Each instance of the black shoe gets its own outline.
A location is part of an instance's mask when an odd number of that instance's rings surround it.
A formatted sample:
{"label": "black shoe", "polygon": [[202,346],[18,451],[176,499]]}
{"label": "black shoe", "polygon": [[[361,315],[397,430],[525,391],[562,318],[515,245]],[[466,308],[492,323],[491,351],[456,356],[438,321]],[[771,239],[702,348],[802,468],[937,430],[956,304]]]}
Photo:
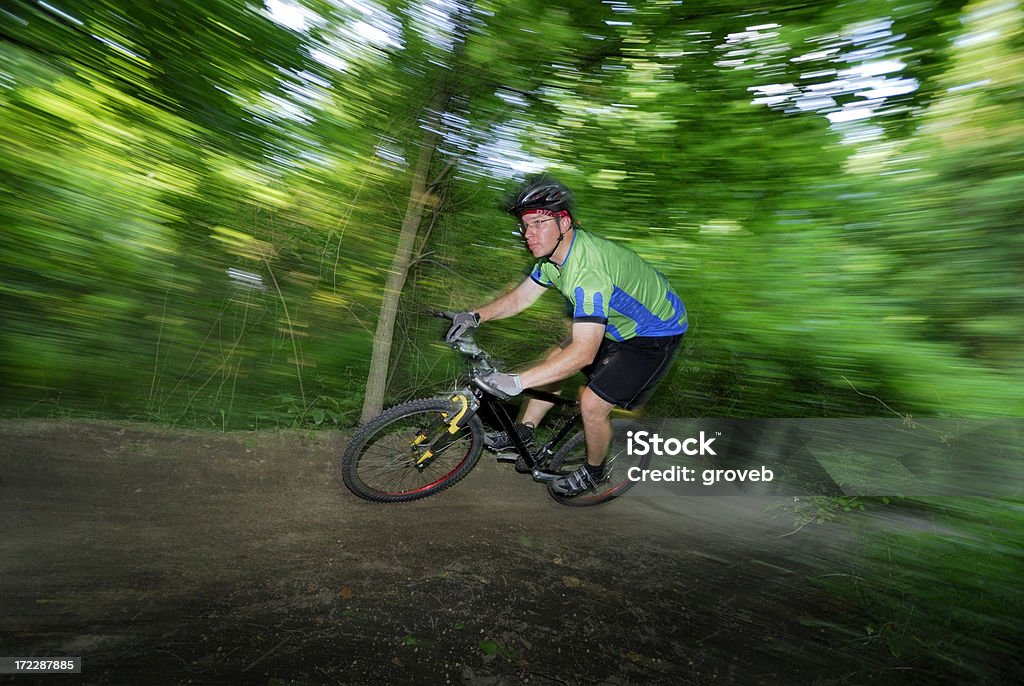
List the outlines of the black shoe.
{"label": "black shoe", "polygon": [[[512,449],[514,445],[507,432],[503,431],[488,433],[485,437],[484,445],[487,449],[493,452],[500,452]],[[526,447],[532,446],[534,429],[521,423],[516,423],[516,431]]]}
{"label": "black shoe", "polygon": [[[596,477],[588,470],[587,465],[582,465],[575,471],[565,476],[559,478],[551,482],[552,490],[556,493],[563,496],[575,496],[592,489],[596,488],[599,484],[607,479],[610,474],[604,473]],[[608,471],[602,469],[602,473]]]}

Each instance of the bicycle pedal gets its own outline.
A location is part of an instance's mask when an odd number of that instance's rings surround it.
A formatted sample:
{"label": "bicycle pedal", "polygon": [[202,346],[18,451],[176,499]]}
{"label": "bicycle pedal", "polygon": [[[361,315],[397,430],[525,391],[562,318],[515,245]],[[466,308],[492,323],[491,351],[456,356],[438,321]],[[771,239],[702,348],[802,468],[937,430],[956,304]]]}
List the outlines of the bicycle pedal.
{"label": "bicycle pedal", "polygon": [[516,462],[519,456],[518,453],[508,452],[503,452],[495,454],[495,458],[497,462],[503,462],[512,463]]}

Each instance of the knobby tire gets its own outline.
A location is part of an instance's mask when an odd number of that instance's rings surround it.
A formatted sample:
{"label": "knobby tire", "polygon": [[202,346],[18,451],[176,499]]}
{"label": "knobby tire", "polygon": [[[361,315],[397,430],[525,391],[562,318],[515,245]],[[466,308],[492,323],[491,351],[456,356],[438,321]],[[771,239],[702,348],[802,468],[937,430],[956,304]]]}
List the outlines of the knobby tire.
{"label": "knobby tire", "polygon": [[[460,429],[455,435],[447,434],[447,420],[442,413],[452,416],[459,408],[450,398],[429,398],[406,402],[386,410],[357,431],[349,442],[342,459],[342,474],[345,485],[354,494],[369,501],[391,503],[412,501],[433,495],[457,483],[475,466],[483,449],[484,429],[479,417],[474,415],[460,423]],[[423,471],[416,470],[415,464],[423,449],[432,444],[443,446]],[[418,447],[413,444],[420,432],[429,437]]]}

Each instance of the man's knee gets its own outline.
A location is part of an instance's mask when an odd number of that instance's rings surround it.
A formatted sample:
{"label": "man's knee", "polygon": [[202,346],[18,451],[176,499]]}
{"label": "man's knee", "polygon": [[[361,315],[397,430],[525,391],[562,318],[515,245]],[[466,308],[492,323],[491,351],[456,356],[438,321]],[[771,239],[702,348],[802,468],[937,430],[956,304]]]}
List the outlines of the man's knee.
{"label": "man's knee", "polygon": [[584,388],[580,401],[580,411],[583,418],[584,422],[595,421],[601,421],[608,417],[615,406],[602,398],[595,393],[588,387]]}

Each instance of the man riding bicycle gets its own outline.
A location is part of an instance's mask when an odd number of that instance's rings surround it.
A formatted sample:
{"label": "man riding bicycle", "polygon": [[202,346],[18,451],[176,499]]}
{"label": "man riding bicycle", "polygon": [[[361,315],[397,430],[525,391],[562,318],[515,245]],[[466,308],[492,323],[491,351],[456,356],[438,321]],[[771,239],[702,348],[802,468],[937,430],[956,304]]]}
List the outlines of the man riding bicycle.
{"label": "man riding bicycle", "polygon": [[[532,305],[552,285],[568,299],[573,308],[571,337],[549,353],[544,361],[517,374],[493,372],[480,380],[505,396],[515,396],[527,388],[545,387],[581,371],[589,378],[580,400],[588,462],[571,474],[557,479],[551,486],[561,495],[576,495],[597,486],[604,478],[604,461],[612,436],[610,413],[615,406],[632,409],[643,403],[668,371],[688,325],[685,307],[667,279],[632,251],[586,232],[573,220],[570,189],[544,174],[529,179],[511,198],[506,211],[518,218],[521,235],[537,260],[531,275],[513,290],[474,311],[457,313],[446,337],[450,343],[482,322],[510,317]],[[532,442],[534,431],[552,404],[531,398],[516,429],[525,444]],[[502,431],[490,437],[490,448],[498,452],[513,445],[509,437]]]}

